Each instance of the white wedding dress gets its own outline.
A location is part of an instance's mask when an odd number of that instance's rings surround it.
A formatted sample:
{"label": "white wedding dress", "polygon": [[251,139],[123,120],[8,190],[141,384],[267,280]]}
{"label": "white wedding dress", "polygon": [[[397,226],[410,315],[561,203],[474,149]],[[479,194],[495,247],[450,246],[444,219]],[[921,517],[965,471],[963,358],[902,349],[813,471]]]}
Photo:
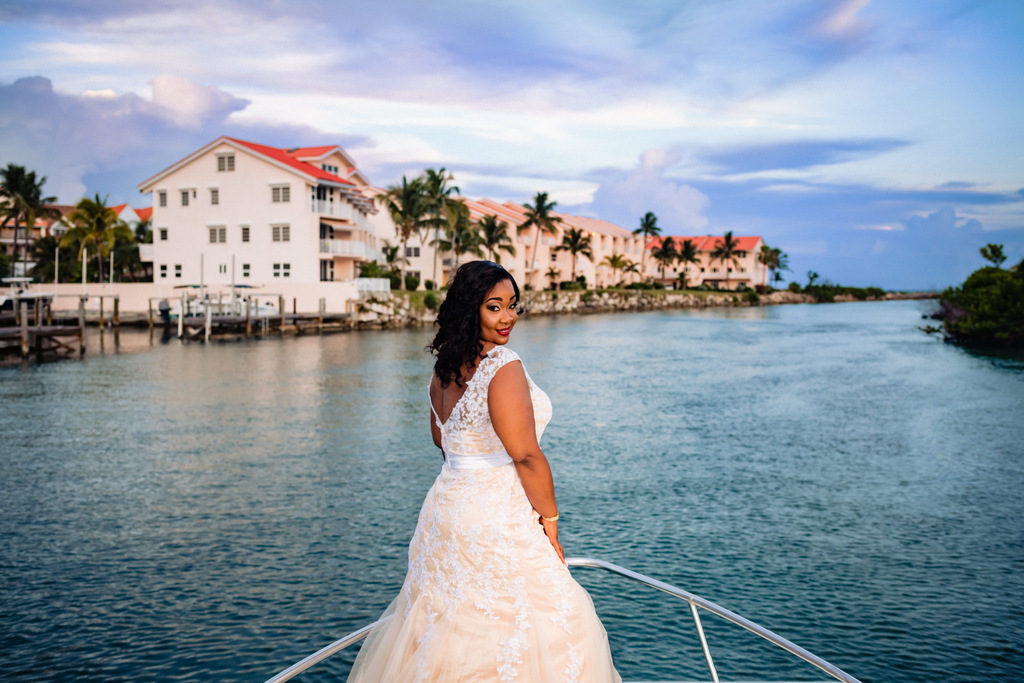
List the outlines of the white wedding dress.
{"label": "white wedding dress", "polygon": [[[520,359],[513,351],[498,345],[483,358],[445,423],[430,406],[441,433],[445,461],[422,506],[410,546],[408,571],[400,592],[362,646],[348,679],[349,683],[466,682],[517,681],[536,683],[601,683],[622,681],[613,666],[605,631],[585,590],[576,583],[551,546],[525,493],[515,467],[491,426],[487,398],[490,381],[500,367]],[[529,379],[538,439],[552,415],[548,396]]]}

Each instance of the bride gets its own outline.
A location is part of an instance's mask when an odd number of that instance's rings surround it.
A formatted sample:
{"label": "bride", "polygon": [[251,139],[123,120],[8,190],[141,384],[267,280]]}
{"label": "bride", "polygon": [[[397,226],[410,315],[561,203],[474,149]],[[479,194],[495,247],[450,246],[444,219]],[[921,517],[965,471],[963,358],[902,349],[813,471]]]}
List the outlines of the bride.
{"label": "bride", "polygon": [[517,354],[504,346],[517,319],[519,289],[509,273],[497,263],[474,260],[459,267],[439,311],[437,333],[429,349],[437,356],[429,389],[432,437],[445,456],[442,468],[424,501],[409,549],[409,567],[403,586],[363,645],[348,679],[349,683],[461,682],[520,681],[536,683],[572,682],[589,683],[619,682],[610,654],[606,633],[585,590],[570,577],[558,539],[558,515],[551,470],[537,442],[551,417],[551,400],[532,382]]}

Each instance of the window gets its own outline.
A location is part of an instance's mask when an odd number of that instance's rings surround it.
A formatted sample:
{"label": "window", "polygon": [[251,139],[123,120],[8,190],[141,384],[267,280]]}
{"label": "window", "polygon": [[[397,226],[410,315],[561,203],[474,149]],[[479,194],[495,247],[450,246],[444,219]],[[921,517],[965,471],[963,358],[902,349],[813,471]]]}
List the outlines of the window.
{"label": "window", "polygon": [[320,281],[334,281],[334,264],[333,260],[320,260]]}
{"label": "window", "polygon": [[181,278],[182,276],[182,265],[180,264],[176,264],[175,267],[175,277],[177,278]]}
{"label": "window", "polygon": [[250,227],[244,224],[241,228],[241,242],[246,243],[250,241]]}
{"label": "window", "polygon": [[290,277],[290,263],[273,263],[273,277],[286,277],[284,278]]}
{"label": "window", "polygon": [[339,169],[337,166],[326,164],[321,164],[322,169],[328,172],[336,175],[339,173]]}
{"label": "window", "polygon": [[159,228],[159,237],[160,241],[168,241],[168,228]]}
{"label": "window", "polygon": [[290,185],[276,185],[271,187],[272,193],[272,203],[286,203],[290,202]]}
{"label": "window", "polygon": [[235,158],[233,153],[222,153],[217,155],[217,172],[233,172],[235,169]]}
{"label": "window", "polygon": [[420,257],[420,247],[406,247],[405,251],[405,255],[407,258],[416,257]]}
{"label": "window", "polygon": [[161,207],[167,207],[167,190],[159,190],[157,194],[158,196],[158,205]]}
{"label": "window", "polygon": [[211,244],[220,243],[226,243],[226,227],[222,226],[213,226],[208,228],[209,232],[209,241]]}
{"label": "window", "polygon": [[167,264],[161,264],[159,268],[160,276],[162,278],[166,278],[167,276]]}
{"label": "window", "polygon": [[189,190],[180,190],[181,203],[181,207],[185,207],[189,206],[189,197],[190,193]]}
{"label": "window", "polygon": [[219,205],[219,188],[210,188],[210,201],[211,205]]}
{"label": "window", "polygon": [[272,225],[272,241],[277,242],[286,242],[290,241],[290,229],[289,225]]}
{"label": "window", "polygon": [[250,278],[250,263],[242,263],[242,278]]}
{"label": "window", "polygon": [[557,262],[557,252],[552,251],[550,254],[550,261],[553,263]]}
{"label": "window", "polygon": [[221,274],[226,274],[227,272],[227,265],[225,264],[219,264],[218,267],[218,273]]}

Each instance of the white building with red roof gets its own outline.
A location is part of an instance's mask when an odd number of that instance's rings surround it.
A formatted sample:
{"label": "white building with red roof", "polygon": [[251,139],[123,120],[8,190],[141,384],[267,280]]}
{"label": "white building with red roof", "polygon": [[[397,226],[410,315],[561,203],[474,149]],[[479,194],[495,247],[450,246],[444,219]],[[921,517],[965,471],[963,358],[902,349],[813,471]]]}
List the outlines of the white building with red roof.
{"label": "white building with red roof", "polygon": [[650,238],[647,244],[646,270],[649,275],[664,283],[677,281],[684,268],[682,264],[677,263],[665,269],[663,277],[661,266],[651,257],[651,251],[661,246],[664,239],[674,239],[677,253],[688,239],[695,245],[699,259],[697,263],[685,265],[687,287],[695,287],[704,284],[721,289],[736,289],[742,285],[750,288],[767,283],[767,269],[757,258],[760,248],[765,244],[761,236],[733,236],[736,243],[735,262],[718,260],[713,257],[715,249],[723,242],[724,236],[662,236]]}
{"label": "white building with red roof", "polygon": [[[485,258],[497,258],[521,285],[536,289],[549,288],[552,284],[572,279],[572,255],[567,251],[557,249],[568,229],[579,229],[590,238],[592,257],[577,255],[575,275],[585,277],[589,287],[607,287],[640,279],[639,273],[616,272],[604,262],[606,257],[618,254],[639,264],[644,239],[623,228],[602,220],[555,212],[555,216],[560,219],[553,234],[539,234],[533,227],[520,231],[519,227],[527,220],[525,207],[517,203],[460,197],[469,210],[470,220],[475,223],[489,215],[504,223],[515,254],[500,250],[495,254],[485,253]],[[456,263],[452,253],[439,253],[430,245],[438,237],[437,230],[425,237],[413,236],[406,246],[406,270],[421,279],[421,284],[429,279],[445,284],[451,277]],[[388,220],[379,233],[389,230],[388,240],[393,244],[399,244],[393,225]],[[460,263],[477,257],[470,255],[462,255]],[[375,195],[383,194],[384,190],[374,187]]]}
{"label": "white building with red roof", "polygon": [[152,194],[153,264],[155,282],[170,284],[243,284],[265,286],[350,280],[357,276],[359,263],[380,259],[378,236],[369,218],[376,210],[371,199],[362,192],[367,182],[346,152],[337,146],[277,148],[225,136],[211,142],[138,185],[140,192]]}

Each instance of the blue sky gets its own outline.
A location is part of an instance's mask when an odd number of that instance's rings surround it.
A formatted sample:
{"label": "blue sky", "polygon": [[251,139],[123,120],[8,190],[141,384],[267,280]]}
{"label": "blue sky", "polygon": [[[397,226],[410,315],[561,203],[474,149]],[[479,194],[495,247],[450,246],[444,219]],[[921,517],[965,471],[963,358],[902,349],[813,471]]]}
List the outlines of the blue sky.
{"label": "blue sky", "polygon": [[953,285],[982,263],[977,249],[988,242],[1003,243],[1012,262],[1024,259],[1024,4],[1016,0],[884,2],[877,0],[721,0],[714,2],[389,2],[121,2],[116,0],[0,2],[0,164],[21,163],[48,177],[46,189],[67,204],[93,192],[138,206],[148,201],[134,186],[219,135],[228,134],[271,145],[342,144],[375,184],[387,185],[429,166],[452,169],[463,194],[522,202],[545,190],[566,210],[602,218],[633,229],[645,211],[655,211],[666,234],[758,234],[790,254],[791,278],[804,282],[809,268],[838,283],[912,289]]}

